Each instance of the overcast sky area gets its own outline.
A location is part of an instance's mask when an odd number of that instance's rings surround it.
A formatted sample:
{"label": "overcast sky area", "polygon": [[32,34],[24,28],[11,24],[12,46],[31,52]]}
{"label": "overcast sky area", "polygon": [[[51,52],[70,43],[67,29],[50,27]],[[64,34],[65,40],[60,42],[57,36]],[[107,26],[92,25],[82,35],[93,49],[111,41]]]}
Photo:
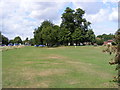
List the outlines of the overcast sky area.
{"label": "overcast sky area", "polygon": [[66,0],[66,2],[61,1],[63,0],[57,2],[55,1],[50,2],[47,0],[42,1],[40,0],[3,0],[1,1],[0,2],[0,29],[3,35],[4,35],[10,39],[14,39],[14,37],[19,36],[24,40],[27,36],[30,40],[30,38],[33,38],[33,33],[35,28],[36,28],[45,20],[49,20],[53,22],[55,24],[60,25],[61,21],[61,16],[64,11],[67,8],[65,7],[70,7],[73,9],[81,8],[86,11],[84,17],[89,21],[92,23],[91,26],[96,35],[104,34],[105,32],[106,34],[113,33],[113,35],[118,28],[118,4],[117,0],[96,0],[92,0],[90,3],[90,0],[84,0],[86,1],[80,0]]}

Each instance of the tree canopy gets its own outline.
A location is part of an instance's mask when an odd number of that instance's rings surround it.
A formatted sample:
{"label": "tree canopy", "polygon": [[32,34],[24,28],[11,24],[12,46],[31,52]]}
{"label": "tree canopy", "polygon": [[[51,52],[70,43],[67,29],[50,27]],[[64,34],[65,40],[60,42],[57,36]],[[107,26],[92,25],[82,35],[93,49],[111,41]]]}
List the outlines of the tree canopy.
{"label": "tree canopy", "polygon": [[[9,39],[8,38],[1,34],[1,31],[0,33],[0,44],[2,44],[8,45]],[[2,40],[2,43],[1,42]]]}
{"label": "tree canopy", "polygon": [[14,38],[14,43],[18,43],[16,44],[22,43],[22,39],[18,36]]}
{"label": "tree canopy", "polygon": [[90,27],[90,25],[91,23],[84,18],[83,17],[85,13],[85,11],[79,8],[75,10],[74,10],[69,7],[67,7],[61,17],[62,21],[60,25],[61,26],[55,25],[50,21],[46,20],[42,22],[40,26],[34,30],[34,38],[35,44],[44,44],[48,46],[64,45],[68,45],[69,42],[71,46],[72,45],[73,45],[75,42],[77,46],[78,45],[81,43],[88,42],[94,43],[95,41],[95,35],[93,31]]}

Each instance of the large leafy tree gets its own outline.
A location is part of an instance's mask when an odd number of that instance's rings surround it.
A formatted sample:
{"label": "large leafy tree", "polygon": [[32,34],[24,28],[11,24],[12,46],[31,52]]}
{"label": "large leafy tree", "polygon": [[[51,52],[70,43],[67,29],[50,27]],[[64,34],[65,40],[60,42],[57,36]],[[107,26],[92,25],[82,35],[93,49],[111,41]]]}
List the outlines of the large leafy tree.
{"label": "large leafy tree", "polygon": [[[69,40],[72,45],[72,36],[71,36],[75,29],[74,15],[74,13],[75,11],[68,7],[67,7],[65,11],[62,15],[62,21],[61,26],[62,30],[65,29],[63,30],[68,31],[68,34],[70,31],[71,35],[68,37],[70,37]],[[66,30],[66,29],[67,29],[68,30]]]}
{"label": "large leafy tree", "polygon": [[34,31],[34,38],[35,44],[39,45],[40,44],[44,44],[44,43],[41,32],[42,32],[43,28],[45,31],[45,28],[50,27],[54,26],[53,25],[50,21],[46,20],[42,22],[40,26],[36,29]]}
{"label": "large leafy tree", "polygon": [[91,23],[84,18],[83,17],[85,13],[85,11],[81,9],[80,8],[76,9],[76,11],[72,9],[69,7],[67,7],[62,15],[61,20],[62,18],[62,21],[60,25],[60,27],[56,25],[55,25],[49,21],[43,21],[39,27],[35,29],[34,34],[34,38],[35,44],[47,44],[48,46],[61,45],[68,45],[69,42],[71,46],[72,44],[73,46],[73,42],[74,43],[78,44],[86,42],[92,42],[93,44],[95,37],[94,33],[89,27]]}
{"label": "large leafy tree", "polygon": [[14,44],[14,40],[11,40],[8,42]]}
{"label": "large leafy tree", "polygon": [[41,32],[43,41],[43,44],[46,44],[48,46],[53,46],[57,44],[58,42],[58,34],[59,26],[51,26],[53,27],[50,26],[48,27],[44,27]]}
{"label": "large leafy tree", "polygon": [[14,38],[14,43],[18,43],[16,44],[22,43],[22,39],[18,36]]}
{"label": "large leafy tree", "polygon": [[92,33],[91,38],[92,39],[93,39],[95,35],[93,35],[95,34],[90,31],[92,30],[89,31],[89,27],[91,23],[84,18],[83,17],[85,13],[85,11],[79,8],[75,10],[77,11],[72,10],[71,8],[67,7],[65,11],[62,15],[62,19],[61,28],[63,29],[64,26],[64,29],[69,29],[67,31],[71,33],[69,36],[70,38],[69,37],[69,42],[70,42],[72,46],[73,43],[77,43],[75,44],[82,42],[80,43],[89,42],[86,40],[92,41],[94,40],[89,40],[90,38],[85,36],[88,36],[86,35],[91,33],[90,32]]}

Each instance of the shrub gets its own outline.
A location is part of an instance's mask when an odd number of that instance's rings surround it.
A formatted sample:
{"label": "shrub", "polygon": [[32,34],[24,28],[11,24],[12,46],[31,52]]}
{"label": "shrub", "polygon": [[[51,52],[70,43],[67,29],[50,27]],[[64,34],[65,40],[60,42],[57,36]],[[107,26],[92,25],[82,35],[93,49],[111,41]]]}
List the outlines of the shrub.
{"label": "shrub", "polygon": [[103,45],[104,41],[101,39],[97,39],[96,41],[97,45]]}

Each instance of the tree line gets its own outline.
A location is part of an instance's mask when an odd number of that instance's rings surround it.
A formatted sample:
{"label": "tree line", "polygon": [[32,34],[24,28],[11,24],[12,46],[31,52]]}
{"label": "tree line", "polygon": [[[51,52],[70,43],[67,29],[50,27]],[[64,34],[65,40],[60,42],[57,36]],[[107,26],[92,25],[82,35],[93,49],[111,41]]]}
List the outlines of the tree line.
{"label": "tree line", "polygon": [[67,44],[73,45],[75,43],[76,45],[80,45],[80,43],[84,44],[84,42],[91,42],[93,44],[95,41],[95,35],[93,31],[90,27],[90,25],[91,23],[84,18],[83,17],[85,13],[85,11],[79,8],[75,10],[74,10],[69,7],[68,6],[62,15],[61,20],[62,18],[62,21],[60,25],[61,26],[56,25],[51,22],[47,20],[43,21],[39,27],[35,29],[34,34],[34,38],[35,44],[44,44],[48,46],[52,46],[65,45],[69,45]]}
{"label": "tree line", "polygon": [[63,45],[67,46],[68,45],[80,45],[80,44],[84,45],[84,43],[94,44],[95,43],[102,45],[104,41],[115,38],[114,37],[114,35],[110,34],[109,35],[105,34],[101,35],[98,35],[97,38],[99,38],[100,39],[96,39],[96,37],[94,33],[90,26],[92,24],[84,18],[85,11],[79,8],[75,10],[74,10],[69,7],[67,7],[64,11],[64,12],[61,16],[62,21],[60,25],[60,26],[53,24],[51,21],[47,20],[43,21],[39,27],[35,28],[34,33],[33,31],[34,37],[35,38],[30,39],[29,41],[27,37],[23,42],[19,35],[12,40],[10,40],[6,37],[0,34],[0,35],[2,38],[2,43],[7,45],[8,43],[12,43],[12,44],[16,43],[20,43],[23,44],[28,43],[32,45],[46,45],[51,47],[52,46],[56,46]]}

